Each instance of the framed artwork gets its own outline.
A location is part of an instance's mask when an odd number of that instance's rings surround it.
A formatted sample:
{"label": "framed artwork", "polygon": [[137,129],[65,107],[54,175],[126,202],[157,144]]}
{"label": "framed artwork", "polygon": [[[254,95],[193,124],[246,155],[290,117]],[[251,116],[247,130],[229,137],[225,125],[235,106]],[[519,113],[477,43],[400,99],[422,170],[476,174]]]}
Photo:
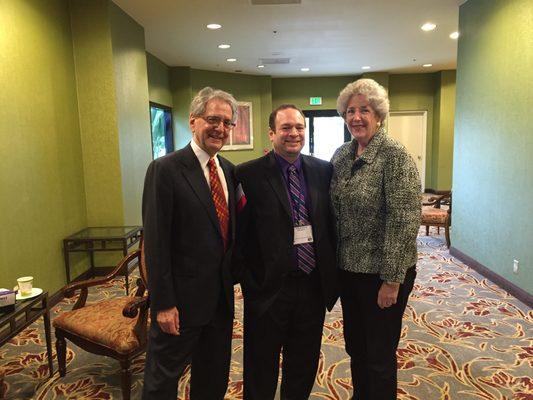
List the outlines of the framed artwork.
{"label": "framed artwork", "polygon": [[227,144],[221,150],[234,150],[253,149],[253,131],[252,108],[252,102],[238,102],[238,116],[235,127],[231,130]]}

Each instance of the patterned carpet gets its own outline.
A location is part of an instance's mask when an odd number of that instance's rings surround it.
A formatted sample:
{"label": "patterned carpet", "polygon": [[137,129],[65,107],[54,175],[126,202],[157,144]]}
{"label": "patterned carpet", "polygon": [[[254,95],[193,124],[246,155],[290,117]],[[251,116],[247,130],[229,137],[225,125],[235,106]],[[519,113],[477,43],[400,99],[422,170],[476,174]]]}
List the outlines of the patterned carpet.
{"label": "patterned carpet", "polygon": [[[405,400],[434,400],[470,399],[503,400],[508,399],[533,400],[533,311],[484,278],[449,255],[442,235],[423,236],[422,229],[418,241],[419,255],[418,276],[404,319],[404,326],[398,354],[399,366],[399,383],[398,398]],[[6,399],[120,399],[119,365],[116,361],[89,354],[68,343],[67,376],[61,379],[57,372],[48,379],[43,323],[33,325],[0,349],[0,368],[4,368]],[[319,370],[311,399],[349,399],[351,391],[349,361],[344,350],[341,309],[338,303],[333,312],[327,315]],[[236,289],[238,300],[234,333],[232,369],[227,399],[242,399],[242,300],[240,291]],[[133,365],[132,399],[140,398],[144,357],[140,357]],[[89,301],[123,293],[123,280],[117,280],[90,295]],[[188,373],[180,381],[179,399],[188,399]],[[71,306],[72,301],[63,301],[52,310],[52,317]]]}

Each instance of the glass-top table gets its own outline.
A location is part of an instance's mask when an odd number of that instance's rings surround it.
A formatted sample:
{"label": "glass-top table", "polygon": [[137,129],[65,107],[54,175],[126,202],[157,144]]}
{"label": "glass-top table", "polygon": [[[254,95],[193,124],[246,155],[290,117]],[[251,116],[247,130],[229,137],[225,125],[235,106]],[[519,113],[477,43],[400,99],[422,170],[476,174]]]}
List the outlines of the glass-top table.
{"label": "glass-top table", "polygon": [[[90,274],[94,276],[98,269],[107,272],[111,267],[95,267],[94,256],[94,252],[102,252],[121,251],[124,257],[126,256],[130,247],[139,242],[142,232],[142,227],[138,226],[112,226],[108,227],[88,227],[67,237],[63,241],[67,283],[71,282],[70,269],[70,253],[81,252],[89,253],[90,265]],[[124,272],[125,276],[126,293],[129,293],[129,269],[127,265]]]}

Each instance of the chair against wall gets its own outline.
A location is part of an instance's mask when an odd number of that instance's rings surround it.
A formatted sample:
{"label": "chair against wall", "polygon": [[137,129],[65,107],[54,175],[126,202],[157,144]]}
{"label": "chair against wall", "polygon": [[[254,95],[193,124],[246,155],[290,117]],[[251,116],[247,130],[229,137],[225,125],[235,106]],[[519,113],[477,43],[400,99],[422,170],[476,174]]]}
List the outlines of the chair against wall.
{"label": "chair against wall", "polygon": [[[122,395],[124,399],[130,399],[131,385],[131,373],[130,368],[132,360],[145,351],[147,339],[148,311],[148,298],[145,294],[147,286],[147,273],[144,260],[143,241],[141,237],[139,249],[126,256],[108,276],[74,283],[65,286],[62,290],[65,297],[73,297],[79,289],[80,294],[72,309],[64,312],[55,318],[53,322],[56,338],[56,347],[60,376],[66,376],[66,338],[88,352],[114,358],[120,362],[121,368],[121,383]],[[140,276],[137,282],[138,287],[135,295],[102,300],[91,304],[86,304],[88,288],[106,283],[112,279],[137,258]]]}
{"label": "chair against wall", "polygon": [[[450,236],[449,232],[451,224],[452,196],[451,192],[446,192],[446,193],[429,198],[427,202],[422,202],[422,220],[421,224],[426,226],[426,235],[429,235],[429,226],[436,226],[440,233],[440,227],[443,227],[445,231],[445,236],[447,247],[450,248]],[[443,209],[441,205],[448,205],[447,209]]]}

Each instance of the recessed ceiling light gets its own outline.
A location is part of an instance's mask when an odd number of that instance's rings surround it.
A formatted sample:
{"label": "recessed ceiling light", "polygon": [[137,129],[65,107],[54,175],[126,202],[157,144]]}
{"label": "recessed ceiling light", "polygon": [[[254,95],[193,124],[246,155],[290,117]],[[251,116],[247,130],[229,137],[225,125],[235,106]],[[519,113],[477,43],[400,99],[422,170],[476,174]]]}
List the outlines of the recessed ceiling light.
{"label": "recessed ceiling light", "polygon": [[227,49],[231,47],[229,44],[221,44],[217,46],[219,47],[217,48],[223,49]]}
{"label": "recessed ceiling light", "polygon": [[431,67],[434,65],[430,63],[426,63],[428,64],[423,64],[422,67],[427,68]]}
{"label": "recessed ceiling light", "polygon": [[456,31],[452,33],[448,36],[452,39],[458,39],[459,35],[459,32]]}
{"label": "recessed ceiling light", "polygon": [[361,69],[363,70],[367,70],[371,68],[370,66],[362,66]]}
{"label": "recessed ceiling light", "polygon": [[307,72],[311,69],[309,68],[306,67],[299,69],[303,72]]}
{"label": "recessed ceiling light", "polygon": [[266,66],[262,65],[257,65],[257,68],[263,68]]}
{"label": "recessed ceiling light", "polygon": [[428,22],[421,26],[421,29],[425,31],[431,31],[435,29],[436,27],[436,25],[434,23]]}
{"label": "recessed ceiling light", "polygon": [[222,26],[220,24],[212,23],[206,26],[207,28],[213,30],[220,29]]}
{"label": "recessed ceiling light", "polygon": [[225,61],[230,62],[235,62],[238,60],[235,58],[227,58],[227,60]]}

